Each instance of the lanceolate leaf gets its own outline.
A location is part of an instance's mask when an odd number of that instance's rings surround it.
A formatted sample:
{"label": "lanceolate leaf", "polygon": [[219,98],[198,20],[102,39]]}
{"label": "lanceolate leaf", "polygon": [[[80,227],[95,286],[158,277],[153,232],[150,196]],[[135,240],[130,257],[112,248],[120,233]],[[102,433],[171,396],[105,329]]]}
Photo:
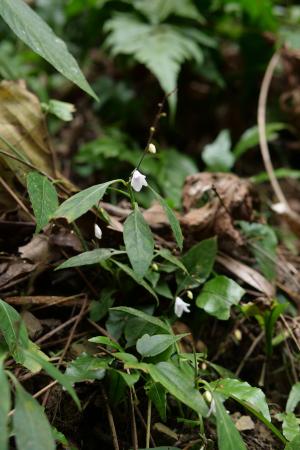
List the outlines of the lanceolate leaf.
{"label": "lanceolate leaf", "polygon": [[52,217],[57,218],[64,217],[70,223],[72,222],[84,214],[91,208],[97,204],[102,198],[105,193],[107,188],[112,184],[119,180],[113,180],[108,182],[93,186],[82,191],[74,195],[61,204]]}
{"label": "lanceolate leaf", "polygon": [[36,220],[36,231],[37,233],[48,223],[50,218],[59,206],[57,194],[55,188],[51,182],[49,181],[47,177],[42,175],[37,172],[30,172],[27,176],[27,183],[28,191],[31,202]]}
{"label": "lanceolate leaf", "polygon": [[158,318],[145,313],[142,311],[138,310],[134,308],[123,306],[125,307],[118,307],[110,308],[112,309],[110,310],[123,312],[136,317],[140,319],[150,323],[160,328],[165,331],[165,332],[170,333],[170,328],[168,325]]}
{"label": "lanceolate leaf", "polygon": [[217,276],[206,283],[196,300],[196,305],[201,308],[203,308],[207,313],[212,315],[221,320],[227,320],[230,316],[230,309],[232,305],[238,304],[245,292],[236,282],[224,276]]}
{"label": "lanceolate leaf", "polygon": [[4,358],[2,355],[0,358],[0,399],[1,397],[0,406],[0,450],[8,450],[8,439],[9,435],[8,428],[8,415],[10,408],[11,401],[10,398],[10,388],[3,366]]}
{"label": "lanceolate leaf", "polygon": [[163,334],[150,336],[149,334],[145,334],[137,341],[136,348],[138,353],[144,357],[152,357],[157,355],[163,352],[168,348],[179,340],[188,334],[180,335],[175,336],[167,334]]}
{"label": "lanceolate leaf", "polygon": [[219,397],[216,393],[213,397],[215,403],[217,427],[218,441],[218,450],[247,450],[245,445],[240,435],[233,422],[228,414]]}
{"label": "lanceolate leaf", "polygon": [[17,447],[18,450],[54,450],[56,448],[50,425],[42,407],[40,405],[30,394],[25,391],[18,382],[16,385],[16,395],[15,410],[13,420],[15,436]]}
{"label": "lanceolate leaf", "polygon": [[286,406],[286,412],[293,412],[300,401],[300,382],[298,382],[294,384],[289,394],[289,395]]}
{"label": "lanceolate leaf", "polygon": [[82,266],[96,264],[104,261],[115,255],[121,254],[125,253],[125,252],[112,249],[108,248],[101,248],[90,251],[85,252],[70,258],[63,263],[54,270],[57,270]]}
{"label": "lanceolate leaf", "polygon": [[17,362],[22,363],[24,360],[24,356],[23,351],[29,346],[29,341],[26,329],[24,324],[18,312],[11,306],[7,303],[0,299],[0,330],[8,346],[10,351]]}
{"label": "lanceolate leaf", "polygon": [[236,379],[227,378],[225,379],[219,380],[211,384],[215,391],[220,393],[226,398],[230,397],[250,404],[253,408],[259,412],[270,422],[271,418],[265,396],[262,390],[258,388],[250,386],[249,383],[240,381]]}
{"label": "lanceolate leaf", "polygon": [[154,404],[160,416],[163,421],[166,421],[166,390],[160,383],[152,382],[148,391],[147,392],[149,397]]}
{"label": "lanceolate leaf", "polygon": [[156,300],[158,303],[158,298],[155,292],[147,282],[143,279],[139,278],[136,274],[130,267],[115,260],[113,260],[114,264],[115,264],[124,272],[130,277],[138,284],[140,285],[150,293]]}
{"label": "lanceolate leaf", "polygon": [[182,250],[183,244],[183,236],[179,222],[176,216],[165,200],[157,193],[150,187],[151,190],[157,198],[161,204],[166,214],[170,224],[172,231],[177,243],[178,247]]}
{"label": "lanceolate leaf", "polygon": [[[155,365],[151,364],[147,365],[149,370],[149,374],[154,381],[161,384],[168,392],[183,403],[185,404],[202,416],[206,416],[208,412],[208,409],[205,402],[197,389],[195,388],[194,379],[186,374],[181,368],[176,366],[170,362],[160,362]],[[237,448],[233,450],[238,450]]]}
{"label": "lanceolate leaf", "polygon": [[23,41],[34,51],[45,59],[67,78],[76,84],[85,91],[96,99],[97,97],[80,70],[76,61],[69,52],[64,42],[53,33],[52,29],[22,0],[0,0],[0,14],[4,20],[19,38]]}
{"label": "lanceolate leaf", "polygon": [[154,244],[152,233],[142,214],[139,210],[137,205],[135,205],[134,211],[129,215],[124,224],[124,241],[127,253],[134,271],[139,278],[143,278],[149,267],[153,258]]}

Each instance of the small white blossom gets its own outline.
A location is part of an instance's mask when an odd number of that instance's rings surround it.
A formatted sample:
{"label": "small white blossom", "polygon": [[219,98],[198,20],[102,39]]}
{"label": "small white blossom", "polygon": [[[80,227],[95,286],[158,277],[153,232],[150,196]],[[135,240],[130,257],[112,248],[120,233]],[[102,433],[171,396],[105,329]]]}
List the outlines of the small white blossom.
{"label": "small white blossom", "polygon": [[95,236],[97,239],[101,239],[102,237],[102,231],[100,227],[96,224],[95,224],[94,228],[94,232]]}
{"label": "small white blossom", "polygon": [[285,203],[279,202],[280,203],[276,203],[272,205],[271,204],[271,209],[275,212],[279,214],[283,214],[288,212],[288,209]]}
{"label": "small white blossom", "polygon": [[212,395],[210,391],[205,391],[203,395],[203,396],[208,403],[210,404],[212,400]]}
{"label": "small white blossom", "polygon": [[136,169],[136,171],[135,169],[132,175],[131,182],[132,189],[133,188],[136,192],[140,192],[143,186],[148,186],[148,184],[146,180],[146,176],[141,173]]}
{"label": "small white blossom", "polygon": [[183,301],[180,297],[176,297],[174,309],[175,313],[179,318],[182,316],[183,312],[190,313],[190,304]]}
{"label": "small white blossom", "polygon": [[156,148],[154,144],[152,143],[150,143],[148,147],[148,149],[149,153],[154,154],[156,154]]}
{"label": "small white blossom", "polygon": [[193,292],[190,290],[188,290],[187,293],[187,297],[191,300],[193,300]]}

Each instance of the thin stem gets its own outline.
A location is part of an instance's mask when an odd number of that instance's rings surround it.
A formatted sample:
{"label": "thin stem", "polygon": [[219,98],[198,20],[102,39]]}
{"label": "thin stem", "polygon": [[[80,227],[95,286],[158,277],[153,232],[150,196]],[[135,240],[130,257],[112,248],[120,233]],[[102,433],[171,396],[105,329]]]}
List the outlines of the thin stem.
{"label": "thin stem", "polygon": [[150,446],[150,439],[151,421],[152,403],[150,398],[148,398],[147,415],[147,420],[146,437],[146,448],[149,448]]}

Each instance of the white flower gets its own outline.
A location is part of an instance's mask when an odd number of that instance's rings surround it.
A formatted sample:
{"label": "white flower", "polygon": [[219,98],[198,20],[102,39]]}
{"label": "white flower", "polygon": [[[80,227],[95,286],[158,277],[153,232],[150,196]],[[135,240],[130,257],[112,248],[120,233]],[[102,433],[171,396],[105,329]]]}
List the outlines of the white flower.
{"label": "white flower", "polygon": [[193,300],[193,292],[190,290],[188,290],[187,293],[187,297],[191,300]]}
{"label": "white flower", "polygon": [[101,239],[102,237],[102,231],[100,227],[96,224],[95,224],[94,228],[94,232],[95,236],[97,239]]}
{"label": "white flower", "polygon": [[135,169],[132,175],[131,181],[131,185],[133,189],[137,192],[140,192],[143,186],[148,186],[148,184],[146,180],[146,176],[141,173],[136,169]]}
{"label": "white flower", "polygon": [[182,316],[183,312],[190,313],[190,304],[183,301],[180,297],[176,297],[174,309],[175,314],[180,318]]}
{"label": "white flower", "polygon": [[150,143],[148,147],[148,152],[152,154],[156,154],[156,148],[154,144],[152,143]]}

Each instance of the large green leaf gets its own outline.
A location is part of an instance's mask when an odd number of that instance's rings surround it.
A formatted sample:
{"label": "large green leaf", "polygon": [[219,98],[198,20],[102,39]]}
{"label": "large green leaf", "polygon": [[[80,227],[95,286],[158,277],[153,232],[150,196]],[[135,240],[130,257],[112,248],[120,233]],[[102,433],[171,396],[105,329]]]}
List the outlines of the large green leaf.
{"label": "large green leaf", "polygon": [[92,96],[97,99],[96,95],[81,72],[75,59],[69,52],[64,42],[53,33],[52,29],[22,0],[0,0],[0,14],[5,21],[18,37],[23,41],[34,51],[45,59],[67,78],[76,84],[82,89]]}
{"label": "large green leaf", "polygon": [[36,220],[36,232],[38,233],[49,221],[49,220],[59,206],[58,201],[58,197],[55,188],[51,182],[49,181],[47,177],[42,175],[37,172],[30,172],[27,176],[27,186],[29,195],[33,209]]}
{"label": "large green leaf", "polygon": [[284,450],[299,450],[300,446],[300,433],[294,437],[292,441],[287,444]]}
{"label": "large green leaf", "polygon": [[25,350],[23,353],[39,364],[49,375],[60,383],[71,396],[76,404],[80,409],[80,402],[74,389],[72,383],[68,377],[57,369],[56,367],[44,358],[41,355],[34,351]]}
{"label": "large green leaf", "polygon": [[187,334],[172,336],[174,335],[163,334],[150,336],[149,334],[145,334],[137,341],[136,346],[138,353],[144,357],[152,357],[157,355],[163,352],[168,348],[179,340],[183,337],[187,335]]}
{"label": "large green leaf", "polygon": [[134,271],[139,278],[143,278],[149,267],[153,258],[154,246],[154,240],[149,226],[145,220],[136,203],[134,210],[127,218],[124,224],[124,231],[123,233],[126,250],[130,261]]}
{"label": "large green leaf", "polygon": [[291,441],[299,435],[300,431],[299,419],[297,418],[293,412],[289,412],[287,413],[280,413],[276,415],[276,418],[281,421],[282,421],[282,431],[285,438],[289,441]]}
{"label": "large green leaf", "polygon": [[232,167],[234,163],[234,157],[230,150],[231,148],[231,142],[230,135],[228,130],[224,130],[220,132],[220,133],[212,144],[206,145],[202,153],[202,158],[205,163],[210,171],[219,171],[223,172],[229,171]]}
{"label": "large green leaf", "polygon": [[2,354],[0,357],[0,399],[1,397],[0,406],[0,450],[8,450],[8,440],[9,436],[8,425],[8,414],[10,410],[11,403],[10,394],[10,388],[4,369],[3,365],[4,361],[4,357]]}
{"label": "large green leaf", "polygon": [[265,396],[262,390],[258,388],[250,386],[249,383],[240,381],[236,379],[228,378],[224,379],[218,380],[210,384],[212,387],[223,396],[226,398],[232,397],[231,398],[245,402],[250,404],[250,406],[259,412],[269,421],[271,420],[269,411]]}
{"label": "large green leaf", "polygon": [[54,214],[52,218],[57,218],[64,217],[70,223],[72,222],[84,214],[91,208],[97,204],[102,198],[106,191],[109,186],[120,180],[113,180],[108,182],[92,186],[74,195],[61,204]]}
{"label": "large green leaf", "polygon": [[14,429],[16,442],[18,450],[54,450],[56,448],[50,425],[42,407],[40,405],[30,394],[25,391],[18,382],[16,385],[16,395],[15,410],[13,420]]}
{"label": "large green leaf", "polygon": [[161,204],[166,214],[172,230],[174,236],[178,246],[182,251],[183,243],[183,236],[181,228],[178,220],[176,216],[166,201],[156,192],[150,187],[151,190]]}
{"label": "large green leaf", "polygon": [[300,382],[296,382],[292,387],[291,391],[290,391],[286,406],[286,412],[293,412],[300,401]]}
{"label": "large green leaf", "polygon": [[195,383],[193,377],[189,377],[184,370],[176,366],[170,362],[160,362],[156,365],[150,364],[147,365],[151,378],[156,382],[161,384],[168,392],[183,403],[185,404],[202,416],[206,416],[208,412],[208,409],[206,404],[199,392],[195,387]]}
{"label": "large green leaf", "polygon": [[232,305],[238,304],[245,292],[236,282],[224,276],[217,276],[206,283],[196,300],[196,305],[199,307],[204,309],[207,313],[216,317],[221,320],[227,320],[230,316],[230,309]]}
{"label": "large green leaf", "polygon": [[28,348],[29,342],[27,331],[25,326],[18,312],[11,306],[7,303],[0,299],[0,330],[6,342],[11,353],[17,362],[22,363],[24,360],[24,350]]}
{"label": "large green leaf", "polygon": [[84,252],[80,254],[70,258],[56,268],[55,270],[59,270],[69,268],[83,266],[88,265],[97,264],[106,260],[113,256],[125,253],[124,251],[119,251],[114,249],[106,248],[97,249],[90,251]]}
{"label": "large green leaf", "polygon": [[[106,41],[106,45],[111,48],[113,55],[122,54],[130,55],[138,62],[145,65],[157,78],[162,88],[166,93],[170,93],[176,88],[178,75],[183,62],[192,59],[201,64],[204,58],[202,49],[198,44],[199,42],[205,45],[213,41],[208,39],[203,43],[203,33],[194,28],[189,28],[182,26],[179,28],[172,24],[150,24],[142,21],[138,16],[128,13],[124,14],[115,14],[112,19],[108,20],[105,25],[105,30],[109,33]],[[172,113],[176,106],[176,94],[174,93],[168,98]],[[190,32],[193,32],[193,39],[191,39]]]}
{"label": "large green leaf", "polygon": [[247,450],[247,449],[239,433],[234,424],[229,416],[218,395],[219,394],[213,395],[215,406],[215,412],[217,424],[218,446],[218,450]]}
{"label": "large green leaf", "polygon": [[194,246],[183,256],[181,260],[190,275],[178,274],[177,278],[178,290],[179,291],[186,288],[191,288],[196,287],[200,284],[204,282],[209,276],[213,268],[217,252],[217,242],[216,238],[211,238],[204,240]]}
{"label": "large green leaf", "polygon": [[84,353],[71,362],[67,368],[65,374],[71,379],[72,383],[89,380],[100,380],[104,378],[108,364],[112,361],[113,357],[108,357],[98,358]]}

